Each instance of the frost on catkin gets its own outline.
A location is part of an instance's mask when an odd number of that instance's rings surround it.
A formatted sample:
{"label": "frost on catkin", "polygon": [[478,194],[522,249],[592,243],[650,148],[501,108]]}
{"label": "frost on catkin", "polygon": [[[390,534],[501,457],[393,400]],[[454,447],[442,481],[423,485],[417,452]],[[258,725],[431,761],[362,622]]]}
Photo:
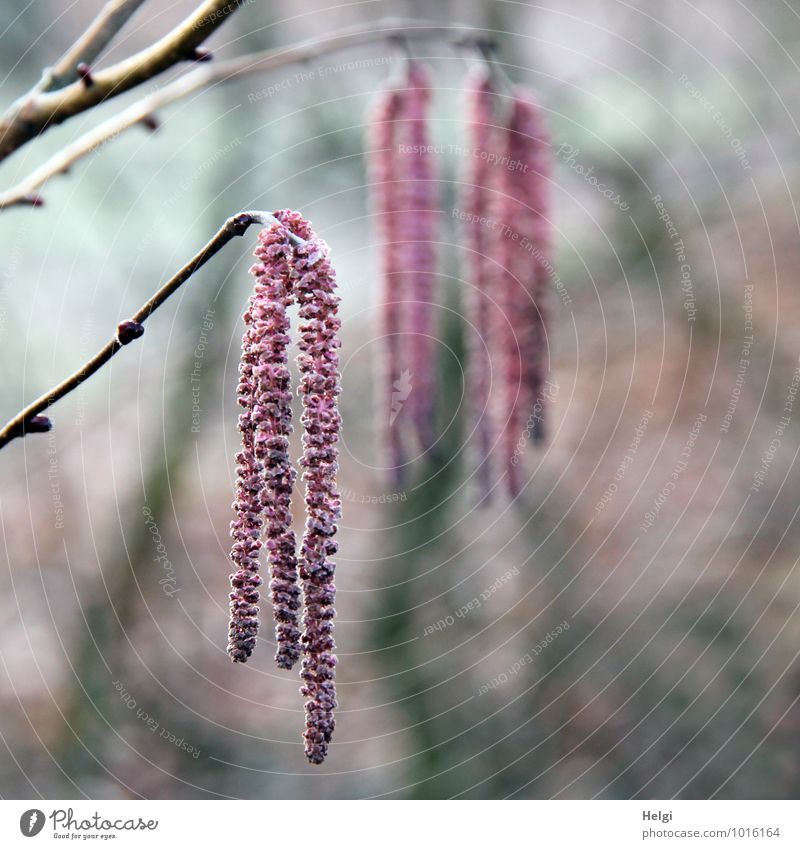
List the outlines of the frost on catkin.
{"label": "frost on catkin", "polygon": [[[341,419],[338,411],[340,326],[335,276],[326,244],[315,236],[299,213],[284,209],[275,213],[275,221],[261,232],[252,270],[257,282],[246,313],[238,399],[243,409],[239,421],[243,449],[237,456],[236,518],[231,527],[234,544],[231,556],[237,568],[232,580],[229,654],[236,661],[245,661],[254,648],[258,626],[258,557],[264,525],[272,573],[271,588],[276,620],[279,667],[290,668],[302,653],[301,691],[306,698],[305,751],[310,763],[323,763],[332,738],[336,705],[333,624],[335,535],[342,510],[336,480]],[[287,307],[296,302],[300,311],[298,367],[302,376],[298,390],[303,406],[303,452],[301,463],[305,485],[306,526],[298,559],[290,505],[295,474],[289,458],[289,436],[291,432],[291,392],[286,353],[290,342]],[[300,599],[298,573],[302,583],[303,604],[302,635],[298,626]]]}
{"label": "frost on catkin", "polygon": [[232,547],[231,558],[236,570],[230,577],[231,584],[228,653],[234,661],[245,662],[255,647],[259,624],[258,616],[259,588],[262,582],[259,572],[258,554],[261,548],[261,494],[264,484],[260,465],[256,459],[253,444],[252,407],[253,386],[252,365],[244,356],[240,368],[239,403],[245,408],[239,417],[239,429],[242,435],[242,450],[236,455],[236,493],[233,505],[237,517],[231,524]]}
{"label": "frost on catkin", "polygon": [[265,322],[262,314],[269,309],[267,292],[276,286],[285,286],[288,279],[288,266],[285,261],[291,249],[286,230],[273,228],[264,231],[261,247],[265,262],[253,268],[257,282],[244,316],[245,330],[242,343],[237,400],[243,411],[239,414],[239,431],[242,437],[242,449],[236,456],[236,495],[233,504],[237,516],[231,524],[231,559],[237,570],[231,575],[230,620],[228,635],[228,653],[234,661],[245,662],[255,648],[259,625],[258,616],[259,588],[262,582],[259,572],[258,556],[262,545],[261,540],[264,506],[267,499],[267,477],[264,456],[267,410],[264,404],[264,369],[269,367],[270,342],[265,337]]}
{"label": "frost on catkin", "polygon": [[336,293],[336,276],[330,261],[327,245],[311,233],[306,222],[296,221],[291,229],[307,241],[295,249],[292,277],[301,320],[298,363],[301,374],[299,390],[304,409],[302,420],[304,426],[302,467],[305,486],[306,524],[299,561],[304,594],[302,692],[306,699],[305,753],[310,763],[321,764],[325,759],[335,726],[333,710],[337,707],[334,678],[336,662],[333,628],[335,590],[333,557],[338,549],[334,537],[341,514],[341,501],[336,482],[338,467],[338,443],[341,424],[337,398],[340,392],[338,297]]}
{"label": "frost on catkin", "polygon": [[264,532],[271,571],[270,587],[276,620],[277,664],[289,669],[300,655],[298,619],[300,600],[297,570],[295,537],[291,527],[290,501],[295,473],[288,456],[288,439],[291,432],[291,392],[287,358],[289,324],[286,309],[291,301],[289,271],[291,248],[287,228],[277,223],[263,229],[255,254],[258,261],[251,269],[256,281],[244,318],[245,327],[239,371],[238,402],[244,408],[238,419],[243,448],[237,456],[236,518],[230,526],[234,542],[230,557],[237,569],[231,576],[231,614],[228,651],[234,661],[245,662],[256,646],[260,578],[258,558]]}
{"label": "frost on catkin", "polygon": [[290,343],[287,309],[292,301],[289,274],[291,251],[286,230],[283,226],[273,225],[262,230],[255,254],[259,261],[251,270],[256,277],[255,292],[245,319],[250,325],[250,346],[257,359],[254,373],[256,384],[254,415],[256,420],[255,441],[256,458],[263,465],[265,482],[262,498],[262,509],[266,524],[266,546],[271,575],[270,589],[276,628],[276,661],[279,667],[290,669],[300,656],[298,613],[300,605],[295,535],[292,529],[291,498],[296,473],[289,458],[289,438],[292,431],[291,390],[287,351]]}

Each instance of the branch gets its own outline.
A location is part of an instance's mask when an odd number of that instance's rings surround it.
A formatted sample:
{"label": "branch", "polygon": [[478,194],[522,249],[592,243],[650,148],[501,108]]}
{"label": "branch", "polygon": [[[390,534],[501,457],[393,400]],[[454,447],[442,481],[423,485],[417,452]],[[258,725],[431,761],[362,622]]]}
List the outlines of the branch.
{"label": "branch", "polygon": [[[51,426],[50,419],[39,415],[53,404],[74,390],[112,358],[121,348],[142,335],[144,331],[142,323],[192,276],[201,267],[235,237],[243,235],[251,224],[258,223],[263,225],[276,220],[271,214],[260,211],[239,212],[227,220],[214,237],[149,300],[129,320],[121,322],[114,337],[84,365],[66,379],[23,409],[0,430],[0,449],[14,439],[31,433],[48,431]],[[290,240],[295,244],[302,244],[303,240],[290,233]]]}
{"label": "branch", "polygon": [[80,64],[90,66],[114,38],[145,0],[109,0],[85,32],[53,67],[46,70],[37,90],[43,92],[62,88],[80,78],[80,74],[77,69]]}
{"label": "branch", "polygon": [[17,185],[0,194],[0,210],[12,206],[38,202],[35,191],[51,177],[67,171],[72,164],[94,151],[130,127],[150,121],[156,111],[197,91],[218,82],[226,82],[253,74],[311,61],[336,51],[383,39],[412,34],[417,39],[441,38],[465,29],[468,35],[456,39],[457,44],[480,44],[480,34],[460,25],[444,26],[425,21],[413,20],[384,19],[376,22],[367,29],[362,26],[344,29],[318,41],[258,52],[199,68],[138,101],[117,115],[103,122],[51,157]]}
{"label": "branch", "polygon": [[16,101],[0,120],[0,161],[48,128],[133,88],[181,62],[205,58],[206,54],[199,54],[197,49],[239,6],[242,0],[206,0],[194,13],[156,43],[123,61],[55,91],[42,92],[35,89]]}

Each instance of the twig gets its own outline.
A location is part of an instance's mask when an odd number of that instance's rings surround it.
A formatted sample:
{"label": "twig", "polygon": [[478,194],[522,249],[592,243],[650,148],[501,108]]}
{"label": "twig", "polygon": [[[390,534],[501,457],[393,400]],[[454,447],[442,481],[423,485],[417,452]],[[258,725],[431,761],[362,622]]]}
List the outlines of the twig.
{"label": "twig", "polygon": [[59,89],[79,78],[77,68],[80,64],[91,66],[97,58],[124,26],[145,0],[109,0],[94,20],[83,34],[53,67],[46,69],[36,90],[44,92]]}
{"label": "twig", "polygon": [[[100,124],[51,157],[17,185],[0,194],[0,210],[12,206],[30,203],[34,192],[51,177],[64,172],[74,163],[131,127],[144,122],[160,109],[214,83],[231,81],[245,76],[313,60],[336,51],[383,39],[407,35],[420,39],[439,38],[466,30],[474,45],[478,43],[480,34],[459,25],[444,26],[425,21],[413,20],[384,19],[376,22],[367,29],[362,26],[344,29],[319,41],[253,53],[238,58],[199,68],[138,101],[117,115]],[[458,41],[461,45],[467,43],[462,33]]]}
{"label": "twig", "polygon": [[35,88],[13,104],[0,120],[0,161],[48,128],[133,88],[181,62],[195,60],[196,50],[241,4],[235,0],[206,0],[196,11],[160,40],[136,54],[110,67],[92,74],[92,85],[86,85],[80,80],[53,91],[40,91]]}
{"label": "twig", "polygon": [[[0,430],[0,448],[26,433],[43,432],[50,429],[50,421],[39,415],[53,404],[74,390],[112,358],[122,347],[142,335],[144,321],[190,278],[201,267],[235,237],[243,235],[251,224],[258,223],[263,225],[276,219],[268,213],[260,211],[245,211],[237,214],[228,219],[212,239],[149,300],[128,320],[121,322],[114,337],[84,365],[63,381],[23,409]],[[304,240],[290,234],[293,244],[302,244]]]}

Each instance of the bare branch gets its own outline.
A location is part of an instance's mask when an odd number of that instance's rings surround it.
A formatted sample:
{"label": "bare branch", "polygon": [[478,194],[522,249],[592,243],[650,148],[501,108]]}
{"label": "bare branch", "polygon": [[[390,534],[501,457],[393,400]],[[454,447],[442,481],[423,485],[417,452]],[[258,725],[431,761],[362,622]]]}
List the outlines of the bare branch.
{"label": "bare branch", "polygon": [[112,66],[92,74],[92,85],[87,85],[79,80],[55,91],[41,92],[35,89],[16,101],[0,120],[0,161],[48,128],[137,86],[179,63],[197,59],[196,49],[240,6],[241,0],[206,0],[195,12],[155,44]]}
{"label": "bare branch", "polygon": [[[0,430],[0,449],[17,437],[30,433],[45,432],[50,429],[50,420],[39,414],[74,390],[112,358],[121,348],[142,335],[144,321],[173,294],[203,265],[235,237],[243,235],[250,225],[255,223],[264,224],[276,220],[271,214],[259,211],[248,211],[239,213],[229,218],[212,239],[149,300],[128,320],[121,322],[114,337],[84,365],[66,379],[23,409]],[[303,240],[291,234],[292,243],[302,244]]]}
{"label": "bare branch", "polygon": [[[456,25],[444,26],[428,21],[385,19],[376,22],[365,29],[363,25],[342,30],[315,42],[306,42],[289,47],[257,52],[216,64],[200,67],[139,101],[94,128],[54,155],[17,185],[0,194],[0,210],[12,206],[30,203],[36,192],[50,177],[67,171],[71,165],[115,138],[126,129],[144,122],[160,109],[210,85],[313,60],[337,51],[380,40],[405,35],[412,35],[417,39],[456,38],[457,43],[477,45],[480,36],[470,29]],[[470,39],[465,40],[465,29]]]}
{"label": "bare branch", "polygon": [[81,64],[91,66],[97,58],[114,38],[145,0],[109,0],[98,15],[83,34],[54,66],[46,70],[37,89],[42,92],[56,90],[79,79],[77,68]]}

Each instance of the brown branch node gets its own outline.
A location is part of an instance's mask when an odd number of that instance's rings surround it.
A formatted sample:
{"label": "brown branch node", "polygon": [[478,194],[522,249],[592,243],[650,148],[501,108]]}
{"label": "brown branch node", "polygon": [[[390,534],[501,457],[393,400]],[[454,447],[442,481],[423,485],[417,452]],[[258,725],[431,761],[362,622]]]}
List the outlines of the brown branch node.
{"label": "brown branch node", "polygon": [[[210,241],[142,306],[132,318],[119,324],[116,333],[97,354],[66,379],[23,409],[0,430],[0,449],[14,439],[29,433],[39,433],[48,431],[52,425],[49,418],[40,414],[75,389],[105,364],[123,347],[144,333],[143,322],[191,277],[202,266],[234,238],[243,235],[251,224],[258,223],[262,225],[275,220],[271,214],[260,211],[245,211],[237,214],[228,219]],[[292,239],[297,244],[303,244],[304,240],[296,236]]]}

